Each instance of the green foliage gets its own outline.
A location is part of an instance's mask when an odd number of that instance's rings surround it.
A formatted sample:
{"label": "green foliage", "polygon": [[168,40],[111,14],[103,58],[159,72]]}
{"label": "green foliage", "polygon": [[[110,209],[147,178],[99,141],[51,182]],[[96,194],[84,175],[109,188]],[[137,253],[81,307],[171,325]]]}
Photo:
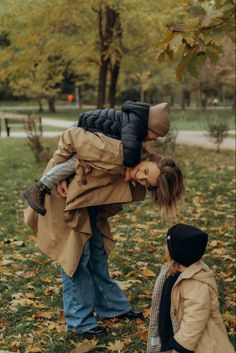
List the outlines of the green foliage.
{"label": "green foliage", "polygon": [[195,78],[199,78],[199,66],[206,62],[208,58],[212,63],[216,63],[222,53],[222,45],[220,42],[220,37],[234,33],[235,20],[234,16],[235,12],[234,2],[230,0],[211,2],[213,1],[204,0],[198,3],[190,0],[178,1],[174,9],[170,10],[171,17],[176,20],[167,21],[168,32],[164,34],[163,38],[158,44],[158,61],[163,62],[167,57],[172,60],[176,56],[179,61],[176,71],[176,76],[178,80],[182,80],[184,72],[187,72]]}
{"label": "green foliage", "polygon": [[220,147],[224,140],[228,135],[229,127],[227,123],[224,123],[219,121],[215,121],[208,124],[208,131],[209,137],[213,140],[216,145],[217,150],[218,154],[220,151]]}

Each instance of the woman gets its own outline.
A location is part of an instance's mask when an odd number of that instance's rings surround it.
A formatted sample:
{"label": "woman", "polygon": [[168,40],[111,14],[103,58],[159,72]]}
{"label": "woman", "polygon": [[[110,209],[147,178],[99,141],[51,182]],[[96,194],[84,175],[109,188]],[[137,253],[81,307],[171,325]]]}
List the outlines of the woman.
{"label": "woman", "polygon": [[121,211],[121,204],[133,201],[141,201],[145,199],[146,186],[150,189],[153,203],[159,205],[163,214],[173,214],[175,208],[183,193],[182,173],[171,160],[158,158],[157,161],[143,161],[126,173],[126,169],[123,165],[123,152],[121,142],[99,133],[92,133],[79,128],[72,128],[63,134],[59,142],[58,149],[49,163],[46,170],[58,163],[64,162],[74,154],[77,155],[76,173],[67,190],[64,182],[59,189],[60,194],[54,189],[45,201],[47,212],[44,217],[38,215],[29,207],[25,213],[25,222],[33,229],[38,232],[38,245],[42,251],[60,264],[62,268],[64,311],[64,315],[69,329],[75,329],[87,337],[101,334],[105,331],[98,325],[94,313],[103,318],[122,317],[134,318],[139,317],[141,313],[133,312],[127,299],[114,280],[110,280],[107,263],[107,255],[113,247],[113,240],[108,223],[107,218]]}

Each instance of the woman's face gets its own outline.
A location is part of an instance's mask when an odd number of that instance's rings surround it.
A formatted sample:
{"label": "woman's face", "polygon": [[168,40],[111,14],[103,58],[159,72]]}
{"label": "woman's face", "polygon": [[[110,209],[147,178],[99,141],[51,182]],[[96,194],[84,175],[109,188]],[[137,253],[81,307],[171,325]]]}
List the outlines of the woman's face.
{"label": "woman's face", "polygon": [[157,179],[160,174],[160,170],[156,163],[155,162],[151,162],[146,160],[141,162],[131,170],[130,175],[131,179],[145,186],[158,186]]}

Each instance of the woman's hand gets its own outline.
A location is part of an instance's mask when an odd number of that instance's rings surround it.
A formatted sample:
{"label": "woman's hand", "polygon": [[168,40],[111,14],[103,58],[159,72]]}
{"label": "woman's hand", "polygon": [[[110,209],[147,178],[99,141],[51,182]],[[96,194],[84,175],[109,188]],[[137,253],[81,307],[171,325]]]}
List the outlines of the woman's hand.
{"label": "woman's hand", "polygon": [[61,182],[57,184],[57,192],[63,197],[67,197],[68,187],[67,182],[68,181],[65,180],[61,181]]}

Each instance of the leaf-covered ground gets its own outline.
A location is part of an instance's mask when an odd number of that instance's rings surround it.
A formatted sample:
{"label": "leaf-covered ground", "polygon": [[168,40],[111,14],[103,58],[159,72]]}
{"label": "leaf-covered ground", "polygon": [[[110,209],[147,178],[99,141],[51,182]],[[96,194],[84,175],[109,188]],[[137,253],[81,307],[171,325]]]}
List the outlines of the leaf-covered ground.
{"label": "leaf-covered ground", "polygon": [[[39,177],[43,167],[35,165],[31,152],[26,145],[26,140],[0,140],[0,242],[0,276],[1,280],[0,291],[0,349],[13,352],[41,352],[56,353],[85,352],[92,348],[94,352],[105,352],[140,353],[145,352],[148,324],[148,318],[153,286],[162,261],[165,233],[170,225],[161,222],[157,211],[150,209],[148,199],[144,203],[127,205],[121,214],[114,217],[111,223],[114,235],[117,242],[116,247],[110,257],[110,269],[112,277],[120,282],[133,306],[142,310],[146,318],[135,322],[111,320],[103,323],[109,332],[105,338],[95,342],[84,342],[74,333],[68,333],[65,329],[62,307],[60,268],[39,252],[35,244],[35,234],[24,226],[22,214],[25,204],[21,195],[23,189],[30,185],[34,179]],[[178,217],[178,221],[189,223],[209,232],[210,238],[205,260],[215,272],[220,294],[221,311],[231,340],[233,341],[235,331],[234,256],[235,249],[234,236],[234,217],[233,213],[235,196],[234,183],[234,154],[230,152],[216,153],[212,151],[187,147],[178,147],[178,152],[175,158],[184,171],[186,191],[186,199],[185,204]]]}

